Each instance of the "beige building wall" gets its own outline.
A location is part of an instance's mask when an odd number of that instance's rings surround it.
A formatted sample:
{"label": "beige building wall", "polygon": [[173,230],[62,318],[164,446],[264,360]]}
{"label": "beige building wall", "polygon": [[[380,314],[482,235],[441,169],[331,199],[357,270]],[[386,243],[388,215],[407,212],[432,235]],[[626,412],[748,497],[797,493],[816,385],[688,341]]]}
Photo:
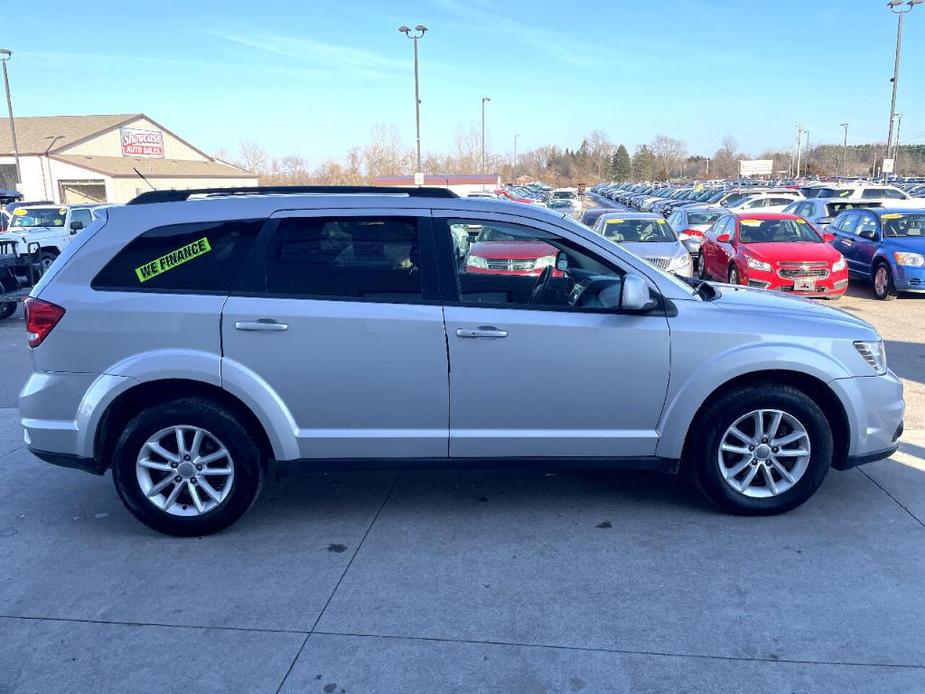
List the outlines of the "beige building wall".
{"label": "beige building wall", "polygon": [[[72,147],[60,150],[57,154],[122,157],[120,127]],[[147,119],[141,118],[122,126],[137,129],[162,131],[164,139],[165,159],[206,161],[207,158],[175,137],[164,131]]]}

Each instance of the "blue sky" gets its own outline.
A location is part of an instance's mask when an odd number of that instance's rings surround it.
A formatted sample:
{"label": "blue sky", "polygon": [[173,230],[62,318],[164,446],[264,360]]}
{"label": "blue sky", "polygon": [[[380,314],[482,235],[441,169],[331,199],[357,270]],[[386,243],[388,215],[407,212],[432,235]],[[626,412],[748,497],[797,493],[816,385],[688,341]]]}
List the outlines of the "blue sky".
{"label": "blue sky", "polygon": [[[494,151],[509,152],[516,132],[520,151],[549,142],[575,148],[584,134],[597,127],[631,149],[661,133],[684,139],[692,153],[712,154],[726,133],[735,136],[743,150],[757,155],[763,147],[790,147],[797,121],[806,124],[811,142],[840,142],[842,122],[850,122],[849,141],[885,140],[896,21],[881,0],[633,0],[491,2],[484,0],[294,1],[168,0],[146,7],[94,0],[92,12],[72,0],[17,3],[15,22],[6,22],[1,41],[16,53],[10,67],[16,115],[144,112],[209,152],[221,147],[234,151],[242,138],[258,140],[274,154],[300,153],[314,163],[366,142],[374,124],[397,125],[407,146],[413,146],[414,128],[411,43],[396,30],[399,25],[425,23],[430,30],[420,44],[423,149],[449,151],[457,128],[478,122],[481,96],[488,96],[489,143]],[[898,109],[903,114],[902,141],[925,143],[925,7],[921,5],[907,17]]]}

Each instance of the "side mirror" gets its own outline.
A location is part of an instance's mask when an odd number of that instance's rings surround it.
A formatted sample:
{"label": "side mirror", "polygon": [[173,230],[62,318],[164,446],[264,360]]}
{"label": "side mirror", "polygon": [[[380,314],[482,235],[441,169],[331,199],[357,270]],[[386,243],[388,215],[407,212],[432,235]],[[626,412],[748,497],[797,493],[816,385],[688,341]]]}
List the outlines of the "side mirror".
{"label": "side mirror", "polygon": [[626,274],[623,279],[620,306],[623,310],[632,311],[641,311],[653,308],[655,304],[652,300],[648,284],[641,276],[634,274]]}
{"label": "side mirror", "polygon": [[563,252],[558,252],[556,259],[556,269],[561,272],[566,272],[569,267],[568,258],[567,254]]}
{"label": "side mirror", "polygon": [[859,236],[862,238],[873,241],[873,240],[877,240],[877,231],[870,229],[864,229],[859,232]]}
{"label": "side mirror", "polygon": [[72,233],[76,233],[84,228],[84,224],[79,221],[72,221],[70,224],[70,228]]}
{"label": "side mirror", "polygon": [[729,243],[731,239],[731,238],[730,234],[726,233],[720,235],[716,238],[717,242],[724,243]]}
{"label": "side mirror", "polygon": [[828,243],[830,243],[836,240],[836,236],[833,234],[829,233],[825,233],[823,236],[824,241]]}

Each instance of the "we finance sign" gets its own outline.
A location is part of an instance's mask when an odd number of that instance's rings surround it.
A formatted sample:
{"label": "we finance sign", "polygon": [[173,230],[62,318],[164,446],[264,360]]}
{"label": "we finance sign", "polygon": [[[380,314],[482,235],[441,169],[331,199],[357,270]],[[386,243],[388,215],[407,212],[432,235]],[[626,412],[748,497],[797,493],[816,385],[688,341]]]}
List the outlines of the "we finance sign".
{"label": "we finance sign", "polygon": [[161,131],[126,128],[121,128],[120,131],[123,156],[141,157],[164,158],[164,139]]}

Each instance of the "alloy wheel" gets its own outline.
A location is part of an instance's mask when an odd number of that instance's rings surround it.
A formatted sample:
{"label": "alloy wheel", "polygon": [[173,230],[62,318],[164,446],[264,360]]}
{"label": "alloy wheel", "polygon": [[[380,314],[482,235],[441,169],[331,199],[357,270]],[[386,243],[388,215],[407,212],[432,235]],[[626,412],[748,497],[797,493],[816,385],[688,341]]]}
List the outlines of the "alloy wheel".
{"label": "alloy wheel", "polygon": [[889,273],[886,267],[881,264],[877,269],[874,278],[874,285],[875,291],[878,297],[881,297],[887,294],[889,283]]}
{"label": "alloy wheel", "polygon": [[803,424],[790,414],[776,409],[753,410],[740,417],[728,427],[721,440],[717,456],[717,460],[722,478],[731,489],[750,498],[768,498],[782,494],[798,483],[808,469],[811,453],[809,434]]}
{"label": "alloy wheel", "polygon": [[136,476],[141,491],[154,506],[167,513],[178,516],[198,516],[214,510],[228,497],[234,482],[234,463],[228,450],[217,437],[206,430],[195,426],[179,425],[160,430],[149,438],[139,451],[136,462]]}

